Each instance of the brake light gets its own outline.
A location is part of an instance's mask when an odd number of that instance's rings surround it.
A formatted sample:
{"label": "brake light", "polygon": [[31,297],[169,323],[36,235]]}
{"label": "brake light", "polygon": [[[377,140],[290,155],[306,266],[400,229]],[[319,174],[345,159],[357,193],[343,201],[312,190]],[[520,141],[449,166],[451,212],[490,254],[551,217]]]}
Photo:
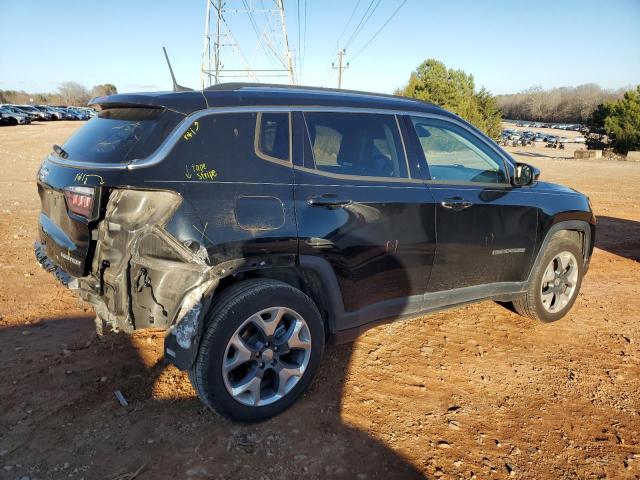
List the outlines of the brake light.
{"label": "brake light", "polygon": [[72,186],[64,189],[64,194],[68,209],[75,214],[87,218],[91,218],[93,213],[94,194],[95,190],[91,187]]}

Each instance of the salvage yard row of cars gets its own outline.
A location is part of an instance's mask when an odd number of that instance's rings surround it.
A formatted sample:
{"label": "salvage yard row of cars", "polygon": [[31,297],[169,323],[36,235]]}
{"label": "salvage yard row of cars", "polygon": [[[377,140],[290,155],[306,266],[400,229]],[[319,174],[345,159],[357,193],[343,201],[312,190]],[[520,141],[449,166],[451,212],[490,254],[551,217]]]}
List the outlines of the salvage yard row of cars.
{"label": "salvage yard row of cars", "polygon": [[566,130],[585,132],[587,131],[587,127],[583,125],[579,124],[570,124],[554,123],[532,122],[517,121],[515,126],[519,127],[547,128]]}
{"label": "salvage yard row of cars", "polygon": [[520,131],[512,129],[505,129],[501,131],[501,136],[498,143],[505,145],[511,145],[515,146],[522,145],[529,145],[534,142],[555,143],[585,143],[586,139],[584,135],[575,136],[571,138],[565,136],[561,136],[540,132],[528,131]]}
{"label": "salvage yard row of cars", "polygon": [[11,125],[28,124],[34,121],[69,120],[88,120],[96,114],[95,110],[85,107],[71,107],[67,106],[61,107],[42,105],[24,105],[0,104],[0,126]]}

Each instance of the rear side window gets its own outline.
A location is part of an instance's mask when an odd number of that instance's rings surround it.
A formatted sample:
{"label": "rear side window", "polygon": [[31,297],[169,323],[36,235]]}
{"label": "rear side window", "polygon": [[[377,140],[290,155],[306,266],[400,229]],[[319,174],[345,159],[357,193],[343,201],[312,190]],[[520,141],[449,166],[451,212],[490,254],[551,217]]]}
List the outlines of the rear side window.
{"label": "rear side window", "polygon": [[102,111],[75,134],[63,145],[63,149],[68,152],[70,160],[92,163],[127,163],[132,160],[145,158],[153,153],[184,116],[174,112],[153,108],[113,108]]}
{"label": "rear side window", "polygon": [[406,162],[395,116],[381,114],[312,112],[304,114],[306,121],[316,169],[325,172],[344,175],[389,178],[407,178]]}
{"label": "rear side window", "polygon": [[257,119],[256,138],[256,151],[260,157],[270,160],[290,161],[290,128],[289,113],[258,113]]}

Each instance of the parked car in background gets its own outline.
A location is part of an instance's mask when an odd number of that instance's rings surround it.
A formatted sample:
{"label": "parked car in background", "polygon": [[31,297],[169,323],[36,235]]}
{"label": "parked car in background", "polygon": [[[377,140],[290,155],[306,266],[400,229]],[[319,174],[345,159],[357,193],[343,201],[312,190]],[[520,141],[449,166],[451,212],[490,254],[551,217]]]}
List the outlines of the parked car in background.
{"label": "parked car in background", "polygon": [[12,125],[12,122],[10,118],[4,114],[2,113],[0,113],[0,126],[3,126]]}
{"label": "parked car in background", "polygon": [[29,105],[16,105],[15,107],[21,110],[34,115],[40,120],[52,120],[52,115],[48,112],[39,110],[33,106]]}
{"label": "parked car in background", "polygon": [[0,113],[2,113],[4,117],[8,118],[9,125],[27,124],[31,123],[30,117],[26,114],[18,112],[6,106],[0,106]]}
{"label": "parked car in background", "polygon": [[67,107],[67,112],[68,112],[73,116],[75,120],[88,120],[90,119],[90,115],[84,110],[80,108],[74,107]]}
{"label": "parked car in background", "polygon": [[21,115],[26,117],[27,119],[28,117],[29,122],[36,120],[39,118],[35,113],[31,113],[21,109],[18,107],[14,105],[4,104],[2,108],[17,115]]}
{"label": "parked car in background", "polygon": [[573,139],[574,144],[575,143],[585,143],[586,141],[586,137],[582,135],[579,135],[575,137]]}
{"label": "parked car in background", "polygon": [[46,105],[34,105],[33,107],[38,110],[49,115],[50,116],[50,120],[60,120],[63,116],[58,112],[50,107]]}

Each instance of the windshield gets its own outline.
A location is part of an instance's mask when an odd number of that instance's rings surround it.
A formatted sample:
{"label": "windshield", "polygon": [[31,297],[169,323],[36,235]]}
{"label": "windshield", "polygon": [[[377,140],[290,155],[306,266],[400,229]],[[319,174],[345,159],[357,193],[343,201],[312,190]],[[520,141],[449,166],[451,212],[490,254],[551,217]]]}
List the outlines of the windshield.
{"label": "windshield", "polygon": [[132,160],[145,158],[154,152],[162,142],[184,116],[177,113],[156,108],[113,108],[102,111],[92,119],[66,142],[62,147],[68,154],[70,160],[92,163],[127,163]]}

